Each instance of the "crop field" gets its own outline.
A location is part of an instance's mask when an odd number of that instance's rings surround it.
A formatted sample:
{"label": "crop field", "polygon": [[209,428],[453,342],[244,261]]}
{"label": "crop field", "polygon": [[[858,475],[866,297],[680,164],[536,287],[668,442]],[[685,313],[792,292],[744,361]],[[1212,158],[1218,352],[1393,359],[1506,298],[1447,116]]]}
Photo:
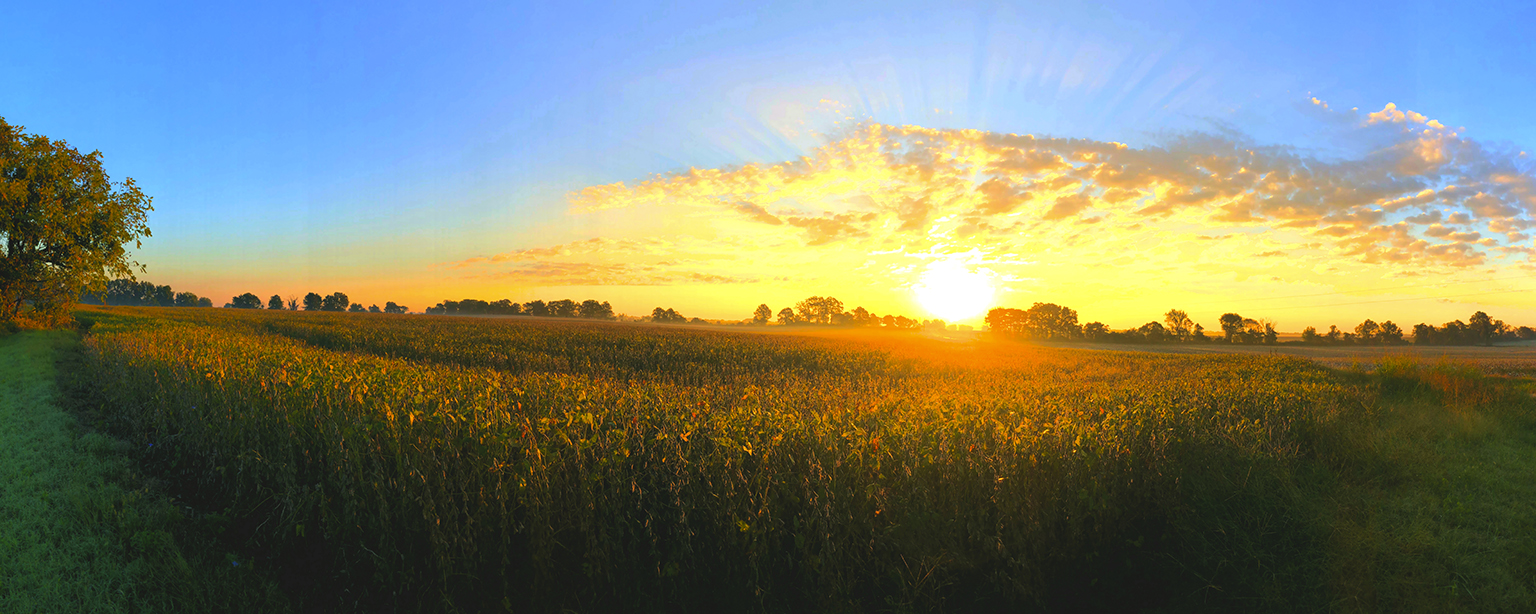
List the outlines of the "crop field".
{"label": "crop field", "polygon": [[1309,360],[1281,355],[1189,355],[1094,351],[931,339],[914,334],[766,335],[713,329],[530,320],[196,309],[92,308],[80,311],[93,407],[107,428],[144,450],[144,461],[184,488],[190,503],[233,519],[230,536],[274,565],[303,569],[309,583],[294,589],[307,609],[369,611],[744,611],[1379,610],[1526,609],[1536,602],[1536,517],[1528,502],[1489,516],[1477,506],[1533,494],[1525,484],[1478,483],[1476,493],[1444,480],[1451,468],[1505,463],[1487,476],[1530,469],[1531,401],[1521,382],[1487,377],[1467,365],[1386,359],[1370,371],[1334,371]]}
{"label": "crop field", "polygon": [[1528,342],[1503,343],[1493,346],[1421,346],[1415,345],[1359,346],[1253,345],[1217,343],[1193,344],[1112,344],[1077,342],[1052,344],[1062,348],[1156,353],[1282,355],[1309,359],[1326,366],[1343,369],[1368,368],[1385,359],[1408,359],[1429,364],[1448,362],[1470,365],[1487,374],[1526,377],[1536,376],[1536,343]]}

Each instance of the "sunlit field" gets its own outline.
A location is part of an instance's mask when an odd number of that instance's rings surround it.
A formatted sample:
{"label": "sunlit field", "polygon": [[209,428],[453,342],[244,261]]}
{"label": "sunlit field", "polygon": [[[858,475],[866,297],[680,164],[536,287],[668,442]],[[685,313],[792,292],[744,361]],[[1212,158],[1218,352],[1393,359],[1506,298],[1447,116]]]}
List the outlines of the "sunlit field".
{"label": "sunlit field", "polygon": [[301,569],[305,579],[289,586],[298,608],[353,611],[1017,611],[1021,610],[1528,611],[1536,602],[1536,510],[1531,509],[1532,400],[1521,381],[1487,377],[1472,366],[1398,356],[1347,371],[1284,355],[1189,355],[1093,351],[903,333],[762,334],[719,328],[400,315],[135,308],[82,309],[90,410],[102,426],[133,443],[196,512],[229,519],[228,541],[268,568]]}

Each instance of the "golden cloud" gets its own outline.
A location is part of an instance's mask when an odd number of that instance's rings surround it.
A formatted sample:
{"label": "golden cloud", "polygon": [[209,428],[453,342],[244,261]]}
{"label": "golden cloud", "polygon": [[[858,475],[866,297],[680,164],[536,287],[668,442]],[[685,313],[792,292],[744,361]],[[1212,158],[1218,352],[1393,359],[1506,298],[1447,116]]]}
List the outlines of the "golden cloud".
{"label": "golden cloud", "polygon": [[[1488,264],[1528,262],[1532,250],[1513,244],[1530,240],[1521,231],[1536,225],[1536,184],[1527,158],[1468,139],[1424,115],[1389,104],[1379,112],[1336,111],[1313,99],[1343,138],[1370,144],[1361,155],[1327,160],[1290,146],[1258,145],[1231,131],[1177,135],[1145,148],[1103,141],[873,123],[858,124],[802,158],[781,163],[691,169],[635,181],[591,186],[568,195],[572,215],[602,217],[641,210],[646,218],[681,220],[664,235],[602,223],[612,237],[477,257],[449,265],[531,283],[546,279],[595,284],[746,283],[768,279],[830,279],[828,270],[907,276],[924,261],[963,254],[973,266],[990,267],[1000,277],[1029,278],[1018,268],[1039,258],[1064,259],[1086,266],[1207,272],[1240,266],[1332,270],[1340,263],[1379,268],[1388,278]],[[1219,241],[1194,242],[1203,233]]]}

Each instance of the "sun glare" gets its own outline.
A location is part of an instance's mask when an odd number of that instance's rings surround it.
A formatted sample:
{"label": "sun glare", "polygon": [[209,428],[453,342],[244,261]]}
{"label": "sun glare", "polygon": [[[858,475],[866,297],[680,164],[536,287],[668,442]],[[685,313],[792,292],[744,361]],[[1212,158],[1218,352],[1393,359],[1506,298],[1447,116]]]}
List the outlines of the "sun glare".
{"label": "sun glare", "polygon": [[931,314],[947,321],[956,321],[979,315],[990,307],[994,298],[995,290],[989,277],[985,274],[971,270],[963,263],[951,261],[940,261],[929,265],[913,287],[913,291],[920,305]]}

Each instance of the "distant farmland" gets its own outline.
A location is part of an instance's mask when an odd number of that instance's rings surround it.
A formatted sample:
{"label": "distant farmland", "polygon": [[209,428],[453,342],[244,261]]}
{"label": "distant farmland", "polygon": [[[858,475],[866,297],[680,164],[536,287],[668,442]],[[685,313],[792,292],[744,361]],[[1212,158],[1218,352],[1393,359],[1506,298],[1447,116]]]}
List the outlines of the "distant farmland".
{"label": "distant farmland", "polygon": [[[1396,348],[1371,373],[1334,371],[1292,353],[1334,364],[1352,357],[1315,348],[1267,347],[1226,355],[1085,350],[893,333],[741,333],[724,329],[428,316],[94,307],[76,313],[88,324],[86,367],[103,420],[205,506],[240,518],[230,539],[280,565],[304,561],[318,569],[299,599],[324,609],[697,611],[1134,610],[1151,608],[1433,610],[1471,606],[1518,610],[1533,603],[1536,551],[1530,515],[1461,517],[1450,505],[1494,505],[1519,495],[1480,483],[1466,494],[1447,480],[1499,433],[1530,433],[1531,397],[1464,364],[1416,362]],[[1437,348],[1429,353],[1523,362],[1534,349]]]}

